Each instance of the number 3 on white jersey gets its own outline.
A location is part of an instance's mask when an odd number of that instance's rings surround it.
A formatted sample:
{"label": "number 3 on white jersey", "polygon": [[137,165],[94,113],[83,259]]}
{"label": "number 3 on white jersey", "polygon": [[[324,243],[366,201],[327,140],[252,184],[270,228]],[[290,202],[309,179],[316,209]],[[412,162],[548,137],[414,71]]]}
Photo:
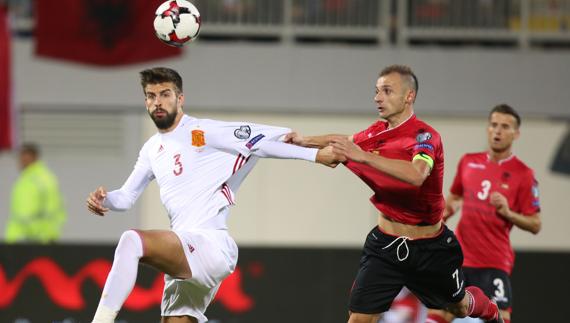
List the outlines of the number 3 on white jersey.
{"label": "number 3 on white jersey", "polygon": [[491,182],[488,180],[483,180],[481,183],[481,191],[477,193],[477,197],[481,200],[486,200],[489,194],[489,193],[491,186]]}
{"label": "number 3 on white jersey", "polygon": [[183,166],[180,160],[181,156],[181,154],[177,154],[173,156],[174,160],[174,167],[173,172],[175,176],[178,176],[182,174],[183,170]]}

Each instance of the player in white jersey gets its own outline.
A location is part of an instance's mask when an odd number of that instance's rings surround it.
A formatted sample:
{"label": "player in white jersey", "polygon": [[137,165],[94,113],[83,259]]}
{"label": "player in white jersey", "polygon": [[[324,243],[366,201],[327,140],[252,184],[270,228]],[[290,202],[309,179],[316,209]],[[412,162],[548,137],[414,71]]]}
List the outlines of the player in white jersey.
{"label": "player in white jersey", "polygon": [[108,210],[123,211],[131,207],[151,180],[156,180],[160,188],[161,199],[169,215],[171,230],[129,230],[123,233],[116,248],[114,262],[106,282],[93,323],[112,322],[134,286],[139,262],[144,262],[165,273],[165,284],[161,308],[162,322],[171,323],[201,323],[207,320],[204,312],[214,296],[223,279],[234,271],[238,253],[236,244],[228,233],[226,222],[229,206],[234,205],[234,195],[242,182],[260,157],[299,159],[316,162],[333,167],[338,163],[330,147],[320,150],[295,146],[280,141],[291,129],[249,123],[229,122],[193,118],[183,113],[184,96],[182,92],[182,79],[176,71],[166,68],[153,68],[141,72],[141,82],[145,96],[145,106],[159,131],[142,146],[133,171],[121,188],[107,193],[101,186],[88,197],[87,206],[91,212],[103,216]]}

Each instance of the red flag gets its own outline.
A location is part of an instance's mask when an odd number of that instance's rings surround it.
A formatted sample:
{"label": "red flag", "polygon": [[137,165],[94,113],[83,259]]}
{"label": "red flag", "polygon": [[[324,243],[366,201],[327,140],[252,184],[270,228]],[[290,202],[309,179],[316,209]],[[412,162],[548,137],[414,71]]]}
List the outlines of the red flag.
{"label": "red flag", "polygon": [[153,22],[156,8],[165,0],[66,0],[50,1],[36,1],[36,51],[37,55],[99,65],[116,65],[137,63],[181,54],[181,49],[168,46],[159,41],[154,34]]}
{"label": "red flag", "polygon": [[7,5],[0,4],[0,150],[13,148],[13,119],[11,99],[11,73],[10,69],[11,63],[10,58],[11,54],[10,37],[10,32],[8,22],[8,12]]}

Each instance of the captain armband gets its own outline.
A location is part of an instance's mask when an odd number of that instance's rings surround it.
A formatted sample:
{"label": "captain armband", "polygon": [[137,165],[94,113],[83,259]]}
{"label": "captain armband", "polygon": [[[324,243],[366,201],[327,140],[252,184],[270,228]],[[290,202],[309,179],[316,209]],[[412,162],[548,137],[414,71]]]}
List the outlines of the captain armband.
{"label": "captain armband", "polygon": [[428,155],[424,153],[419,153],[413,157],[413,161],[417,160],[419,159],[424,161],[429,165],[430,169],[432,169],[434,164],[434,162],[432,158]]}

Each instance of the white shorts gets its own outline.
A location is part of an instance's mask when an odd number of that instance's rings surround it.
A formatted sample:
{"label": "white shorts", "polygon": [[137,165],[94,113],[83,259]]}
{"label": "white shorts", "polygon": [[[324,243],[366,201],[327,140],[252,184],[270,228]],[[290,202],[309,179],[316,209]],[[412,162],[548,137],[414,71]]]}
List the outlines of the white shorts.
{"label": "white shorts", "polygon": [[206,322],[207,318],[204,314],[208,306],[213,299],[223,279],[230,275],[235,269],[237,263],[238,253],[237,245],[229,234],[227,230],[198,229],[190,231],[175,231],[183,246],[186,257],[193,276],[189,279],[177,279],[165,274],[165,283],[161,307],[161,316],[182,316],[186,315],[196,318],[199,323]]}

